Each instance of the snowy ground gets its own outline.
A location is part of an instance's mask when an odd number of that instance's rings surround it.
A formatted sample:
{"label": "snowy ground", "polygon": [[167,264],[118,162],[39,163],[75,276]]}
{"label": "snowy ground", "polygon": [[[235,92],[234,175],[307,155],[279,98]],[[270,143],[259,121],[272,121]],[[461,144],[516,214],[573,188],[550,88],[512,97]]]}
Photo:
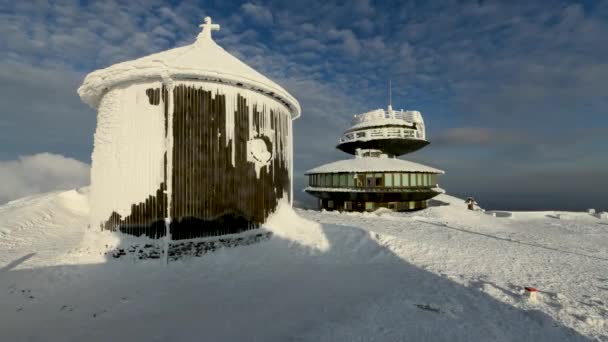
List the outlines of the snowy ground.
{"label": "snowy ground", "polygon": [[[201,258],[193,258],[164,265],[159,260],[106,259],[103,251],[138,239],[87,230],[88,210],[86,189],[32,196],[0,207],[0,341],[16,341],[201,340],[318,341],[401,341],[405,340],[512,341],[608,340],[608,222],[585,213],[515,212],[512,217],[496,217],[466,210],[463,201],[446,195],[438,196],[434,207],[413,213],[346,214],[298,210],[294,212],[284,208],[270,220],[266,228],[274,232],[274,238],[254,245],[216,251]],[[523,286],[535,286],[540,292],[536,305],[523,299]]]}

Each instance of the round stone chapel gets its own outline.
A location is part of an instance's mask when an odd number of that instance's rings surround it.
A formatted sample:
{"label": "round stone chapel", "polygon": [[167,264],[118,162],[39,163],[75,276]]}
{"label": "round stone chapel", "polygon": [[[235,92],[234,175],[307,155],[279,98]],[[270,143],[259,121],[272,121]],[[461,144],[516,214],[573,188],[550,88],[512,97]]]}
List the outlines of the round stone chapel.
{"label": "round stone chapel", "polygon": [[194,44],[169,50],[95,71],[87,75],[78,92],[82,100],[98,111],[92,158],[90,204],[92,227],[157,238],[170,234],[171,239],[176,240],[241,233],[259,227],[282,201],[292,204],[293,143],[292,123],[301,113],[299,102],[280,86],[227,52],[213,40],[211,32],[220,28],[207,17]]}

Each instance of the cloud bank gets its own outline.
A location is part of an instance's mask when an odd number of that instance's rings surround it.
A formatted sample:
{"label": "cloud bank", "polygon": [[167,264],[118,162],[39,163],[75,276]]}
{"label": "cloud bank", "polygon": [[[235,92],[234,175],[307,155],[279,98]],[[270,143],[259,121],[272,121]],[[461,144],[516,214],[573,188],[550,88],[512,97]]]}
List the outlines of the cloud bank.
{"label": "cloud bank", "polygon": [[64,190],[76,188],[89,184],[89,165],[80,161],[57,154],[45,153],[40,153],[35,155],[21,156],[17,160],[5,161],[0,161],[0,204],[29,195],[57,190]]}

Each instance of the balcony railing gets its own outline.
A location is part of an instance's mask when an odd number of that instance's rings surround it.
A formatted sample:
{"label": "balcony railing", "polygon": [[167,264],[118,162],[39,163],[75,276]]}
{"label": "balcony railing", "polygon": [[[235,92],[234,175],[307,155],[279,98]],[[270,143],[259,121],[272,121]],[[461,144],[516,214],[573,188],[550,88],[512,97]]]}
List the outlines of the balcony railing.
{"label": "balcony railing", "polygon": [[420,131],[417,130],[404,128],[385,127],[381,128],[366,129],[347,133],[343,135],[338,139],[340,144],[341,143],[357,141],[364,141],[372,139],[387,138],[419,139],[425,140]]}

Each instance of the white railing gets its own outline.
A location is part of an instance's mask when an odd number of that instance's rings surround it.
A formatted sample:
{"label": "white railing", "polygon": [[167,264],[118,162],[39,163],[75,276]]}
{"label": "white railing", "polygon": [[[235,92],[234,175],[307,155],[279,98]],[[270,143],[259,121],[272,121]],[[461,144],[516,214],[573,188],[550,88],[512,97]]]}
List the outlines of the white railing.
{"label": "white railing", "polygon": [[386,127],[384,128],[379,128],[359,130],[354,132],[350,132],[343,135],[338,139],[340,144],[341,143],[356,141],[364,141],[372,139],[383,138],[395,138],[416,139],[420,139],[424,140],[424,136],[422,135],[420,131],[412,129],[405,129],[390,127]]}

